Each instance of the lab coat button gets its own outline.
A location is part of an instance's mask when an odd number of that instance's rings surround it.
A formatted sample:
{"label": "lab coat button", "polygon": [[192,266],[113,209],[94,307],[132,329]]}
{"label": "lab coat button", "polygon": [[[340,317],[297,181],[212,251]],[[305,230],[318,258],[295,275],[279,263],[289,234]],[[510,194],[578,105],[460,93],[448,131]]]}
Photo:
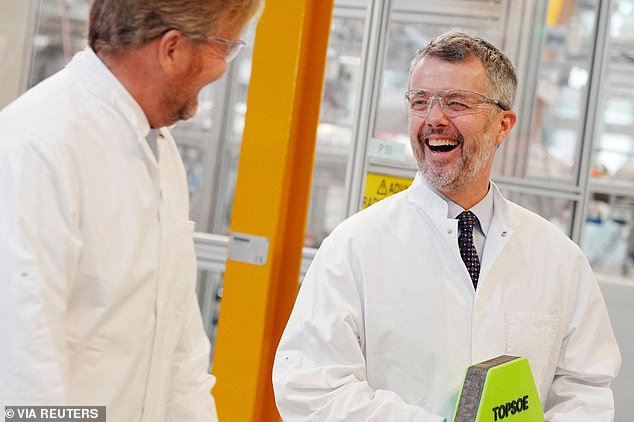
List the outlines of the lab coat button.
{"label": "lab coat button", "polygon": [[504,230],[501,234],[502,237],[506,237],[507,236],[507,232],[505,231]]}
{"label": "lab coat button", "polygon": [[453,232],[452,228],[448,228],[447,231],[448,234],[452,234]]}

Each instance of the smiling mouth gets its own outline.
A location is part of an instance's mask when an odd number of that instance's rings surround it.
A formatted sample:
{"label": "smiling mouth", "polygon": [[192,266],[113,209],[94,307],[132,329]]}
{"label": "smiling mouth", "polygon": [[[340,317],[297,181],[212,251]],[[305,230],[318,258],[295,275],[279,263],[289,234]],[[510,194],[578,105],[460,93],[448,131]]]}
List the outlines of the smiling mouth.
{"label": "smiling mouth", "polygon": [[424,142],[430,150],[434,152],[447,152],[451,151],[456,148],[459,144],[459,142],[453,139],[428,139]]}

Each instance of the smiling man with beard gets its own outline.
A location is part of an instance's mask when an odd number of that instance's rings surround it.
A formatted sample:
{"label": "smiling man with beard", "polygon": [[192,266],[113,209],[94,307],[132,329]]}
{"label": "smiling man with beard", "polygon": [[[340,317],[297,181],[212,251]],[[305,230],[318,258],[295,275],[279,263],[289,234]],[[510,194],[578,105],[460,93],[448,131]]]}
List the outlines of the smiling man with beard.
{"label": "smiling man with beard", "polygon": [[547,421],[606,422],[614,419],[614,404],[610,385],[620,366],[620,355],[598,283],[579,247],[547,220],[505,199],[490,177],[495,151],[508,136],[518,118],[512,110],[518,83],[513,65],[503,53],[483,39],[460,33],[443,34],[418,51],[411,65],[409,88],[405,95],[408,104],[410,141],[420,170],[410,188],[367,208],[340,224],[323,243],[307,273],[277,351],[273,374],[276,402],[284,421],[450,421],[467,366],[505,354],[528,357]]}

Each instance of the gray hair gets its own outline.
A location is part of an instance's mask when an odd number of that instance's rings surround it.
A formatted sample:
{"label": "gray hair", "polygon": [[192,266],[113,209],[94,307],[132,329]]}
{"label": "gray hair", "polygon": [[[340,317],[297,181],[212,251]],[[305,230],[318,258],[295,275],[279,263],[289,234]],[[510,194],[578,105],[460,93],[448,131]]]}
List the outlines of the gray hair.
{"label": "gray hair", "polygon": [[512,108],[515,102],[518,82],[514,66],[510,60],[504,53],[484,39],[459,32],[449,32],[439,36],[431,41],[424,47],[419,49],[411,62],[409,71],[411,80],[412,73],[418,63],[426,57],[435,57],[450,62],[461,62],[475,58],[480,60],[484,66],[488,79],[490,92],[504,107]]}
{"label": "gray hair", "polygon": [[192,39],[204,40],[214,31],[220,31],[224,25],[232,25],[242,30],[252,17],[261,11],[263,5],[262,0],[94,0],[91,9],[89,23],[89,45],[94,51],[120,52],[139,47],[159,37],[170,29],[177,29]]}

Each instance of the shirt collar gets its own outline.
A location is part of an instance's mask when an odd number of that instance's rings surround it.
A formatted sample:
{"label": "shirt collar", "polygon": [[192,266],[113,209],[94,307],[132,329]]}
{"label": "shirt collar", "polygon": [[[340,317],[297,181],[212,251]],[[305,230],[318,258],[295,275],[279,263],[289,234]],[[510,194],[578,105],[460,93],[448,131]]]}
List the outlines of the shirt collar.
{"label": "shirt collar", "polygon": [[[494,211],[494,198],[492,185],[490,184],[488,192],[482,200],[472,207],[470,209],[476,216],[483,234],[486,236],[492,220]],[[435,193],[447,203],[447,218],[452,219],[456,219],[461,212],[465,211],[462,207],[440,192],[433,187],[423,178],[424,181],[428,188],[435,192]]]}

